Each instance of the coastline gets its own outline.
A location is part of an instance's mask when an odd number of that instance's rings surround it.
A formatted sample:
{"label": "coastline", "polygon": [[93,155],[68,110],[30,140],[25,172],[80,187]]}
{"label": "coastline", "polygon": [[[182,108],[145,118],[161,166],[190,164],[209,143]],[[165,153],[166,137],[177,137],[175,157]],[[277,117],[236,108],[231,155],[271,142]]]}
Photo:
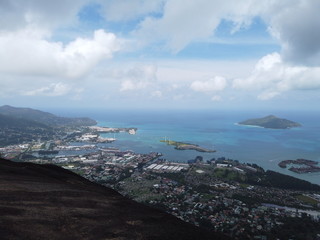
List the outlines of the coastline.
{"label": "coastline", "polygon": [[[164,136],[170,136],[178,140],[188,139],[192,143],[208,146],[214,145],[217,153],[200,153],[205,160],[209,160],[214,157],[224,157],[238,160],[244,162],[256,163],[266,169],[272,170],[308,181],[320,185],[320,173],[312,173],[300,174],[292,172],[287,169],[282,169],[278,167],[278,162],[285,159],[295,159],[300,158],[313,159],[320,162],[319,156],[320,151],[317,132],[318,126],[318,115],[311,114],[307,115],[292,114],[286,113],[285,116],[289,118],[294,118],[303,123],[304,128],[293,128],[292,131],[269,131],[257,129],[264,127],[242,125],[235,122],[240,118],[245,118],[248,113],[241,115],[231,112],[224,112],[220,114],[214,113],[203,112],[196,114],[192,111],[188,111],[188,114],[173,113],[169,116],[166,112],[159,111],[151,114],[145,111],[120,113],[117,111],[103,114],[99,111],[96,116],[92,114],[90,116],[98,120],[98,126],[137,127],[139,130],[136,135],[132,135],[121,133],[116,133],[117,141],[108,145],[125,149],[129,149],[139,153],[148,153],[151,151],[156,151],[161,152],[168,161],[177,162],[185,162],[190,159],[194,159],[200,152],[194,151],[178,151],[173,148],[169,148],[158,141]],[[270,163],[269,159],[276,159]],[[240,125],[248,128],[239,128]],[[114,136],[107,133],[105,136]],[[194,125],[195,121],[199,124]],[[253,150],[248,152],[249,148]],[[157,121],[153,122],[155,118]]]}
{"label": "coastline", "polygon": [[[244,126],[248,127],[257,128],[268,129],[268,128],[260,126],[254,125],[249,125],[237,123],[234,123],[234,125],[239,126]],[[270,129],[272,129],[271,127]]]}

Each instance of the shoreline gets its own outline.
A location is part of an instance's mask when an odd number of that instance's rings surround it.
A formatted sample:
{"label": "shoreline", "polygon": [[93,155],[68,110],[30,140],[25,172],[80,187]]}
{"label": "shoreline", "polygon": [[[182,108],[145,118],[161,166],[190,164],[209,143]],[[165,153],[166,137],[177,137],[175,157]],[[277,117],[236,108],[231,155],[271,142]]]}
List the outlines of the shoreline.
{"label": "shoreline", "polygon": [[[265,127],[254,125],[249,125],[237,123],[234,123],[234,125],[239,126],[244,126],[248,127],[257,128],[270,129]],[[272,129],[274,128],[269,128]]]}
{"label": "shoreline", "polygon": [[[166,159],[173,162],[185,162],[189,159],[196,157],[198,153],[204,157],[204,159],[209,160],[213,157],[225,157],[239,160],[241,162],[248,162],[257,164],[265,169],[275,171],[308,181],[320,185],[320,173],[315,172],[311,173],[300,174],[277,167],[279,159],[287,159],[306,158],[319,160],[318,155],[312,155],[307,151],[291,151],[287,153],[287,146],[284,152],[280,151],[283,143],[279,142],[276,153],[270,155],[262,149],[263,155],[254,153],[249,155],[245,152],[247,145],[243,140],[254,141],[243,134],[247,131],[252,132],[266,132],[263,130],[254,130],[255,127],[264,128],[257,126],[250,126],[238,124],[236,120],[238,116],[232,118],[235,120],[230,122],[227,127],[231,134],[236,133],[235,139],[230,142],[229,136],[221,132],[221,135],[215,135],[223,140],[215,142],[218,152],[213,155],[212,153],[200,152],[195,150],[191,151],[183,151],[178,149],[166,147],[164,144],[160,143],[158,139],[169,134],[167,124],[167,122],[155,124],[144,126],[145,116],[142,114],[140,123],[137,126],[141,132],[139,138],[132,137],[131,135],[119,135],[119,139],[111,145],[123,149],[130,149],[136,152],[142,153],[146,153],[156,149],[161,151]],[[130,121],[126,122],[120,121],[116,121],[119,119],[112,119],[108,121],[104,120],[100,117],[97,121],[99,126],[106,126],[110,125],[114,126],[129,127],[133,125]],[[194,136],[196,129],[198,134],[202,134],[197,128],[190,131],[184,126],[184,130],[189,132],[188,134],[180,133],[180,128],[171,130],[182,136],[186,136],[185,139],[189,139],[188,136]],[[273,147],[274,141],[266,141],[262,139],[257,142],[257,150],[263,142],[265,145],[264,150]],[[212,138],[207,136],[212,133],[210,131],[203,134],[204,138],[209,144],[214,145]],[[276,134],[283,134],[287,135],[286,131],[267,131],[268,136],[272,137]],[[220,129],[220,121],[215,124],[215,121],[210,123],[210,126],[214,125],[213,129]],[[240,125],[243,127],[248,127],[246,131],[238,132],[240,128],[231,126]],[[309,134],[310,129],[304,128],[301,132],[305,132]],[[269,163],[269,159],[278,159],[274,163]],[[201,135],[196,140],[202,141]],[[236,143],[240,136],[241,142]],[[256,148],[256,144],[252,142],[254,144],[252,147]],[[203,127],[210,128],[205,124]],[[122,144],[123,139],[126,143]],[[295,135],[295,131],[291,132]],[[223,129],[225,124],[224,121]]]}

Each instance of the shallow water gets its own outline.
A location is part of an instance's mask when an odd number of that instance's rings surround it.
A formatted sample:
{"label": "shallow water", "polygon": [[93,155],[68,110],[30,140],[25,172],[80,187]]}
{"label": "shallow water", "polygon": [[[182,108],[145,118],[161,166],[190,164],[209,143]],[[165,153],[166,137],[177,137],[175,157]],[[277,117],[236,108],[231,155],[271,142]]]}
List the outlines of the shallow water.
{"label": "shallow water", "polygon": [[[88,116],[98,121],[98,125],[112,127],[138,127],[137,135],[130,135],[127,133],[115,133],[116,141],[107,145],[117,147],[123,150],[132,150],[136,152],[145,153],[152,151],[161,152],[167,160],[172,161],[184,162],[188,160],[193,159],[197,156],[203,156],[206,160],[219,157],[225,157],[244,162],[255,163],[266,169],[270,169],[315,183],[320,184],[320,173],[297,174],[277,166],[281,160],[303,158],[313,160],[320,162],[320,113],[316,112],[267,112],[249,111],[245,112],[241,111],[190,111],[141,111],[126,111],[111,110],[107,111],[90,111],[79,113],[78,111],[78,116]],[[303,127],[289,129],[279,130],[237,125],[236,123],[250,118],[262,117],[270,114],[273,114],[279,117],[284,118],[301,123]],[[214,153],[202,153],[191,150],[176,150],[172,147],[160,142],[164,138],[176,141],[188,142],[199,145],[203,147],[218,150]],[[113,137],[114,134],[102,134],[106,137]]]}

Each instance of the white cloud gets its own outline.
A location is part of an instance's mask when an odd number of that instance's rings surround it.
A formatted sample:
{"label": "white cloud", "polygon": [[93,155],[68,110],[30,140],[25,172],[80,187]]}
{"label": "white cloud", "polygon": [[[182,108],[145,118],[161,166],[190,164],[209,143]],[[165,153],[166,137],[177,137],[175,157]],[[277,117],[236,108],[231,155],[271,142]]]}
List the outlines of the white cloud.
{"label": "white cloud", "polygon": [[169,0],[165,2],[162,17],[146,17],[140,24],[139,28],[133,32],[135,36],[148,42],[165,42],[166,47],[175,52],[179,52],[190,43],[196,41],[203,41],[213,36],[215,31],[223,19],[233,22],[234,26],[230,33],[243,29],[242,28],[250,26],[254,17],[262,18],[268,27],[270,33],[279,43],[282,49],[281,53],[284,61],[287,61],[304,65],[311,65],[315,66],[320,65],[320,30],[320,15],[318,11],[320,8],[320,1],[316,0],[286,0],[278,1],[260,0],[259,2],[252,0],[242,0],[244,1],[232,0],[227,1],[221,0],[200,0],[194,1],[174,0]]}
{"label": "white cloud", "polygon": [[56,96],[60,96],[68,94],[71,90],[71,86],[67,85],[60,82],[59,83],[53,84],[51,84],[48,86],[33,90],[22,92],[22,95],[29,96],[52,96],[52,97]]}
{"label": "white cloud", "polygon": [[190,88],[195,91],[200,92],[206,92],[217,91],[221,91],[225,89],[227,85],[227,82],[225,78],[218,76],[215,77],[206,81],[195,81],[191,84]]}
{"label": "white cloud", "polygon": [[320,5],[320,1],[316,0],[297,0],[293,1],[289,0],[285,0],[281,1],[270,1],[268,5],[264,10],[262,16],[269,26],[269,31],[280,43],[282,47],[282,56],[283,60],[305,65],[320,65],[320,30],[320,17],[319,13]]}
{"label": "white cloud", "polygon": [[105,32],[104,30],[96,30],[93,35],[93,39],[82,38],[78,38],[64,46],[61,42],[52,42],[46,39],[49,34],[47,31],[42,31],[38,29],[26,28],[26,29],[14,32],[0,32],[0,72],[4,72],[18,74],[45,75],[49,76],[70,77],[68,78],[79,77],[85,74],[101,60],[112,57],[114,52],[119,51],[119,41],[114,34]]}
{"label": "white cloud", "polygon": [[266,56],[259,60],[254,69],[252,73],[249,77],[242,79],[235,79],[233,82],[233,87],[237,89],[248,90],[259,90],[263,92],[257,97],[262,100],[267,100],[272,98],[284,92],[292,90],[309,90],[320,89],[320,67],[293,66],[283,61],[282,57],[278,53],[274,53]]}
{"label": "white cloud", "polygon": [[258,10],[254,9],[259,5],[253,5],[253,0],[244,0],[240,2],[236,0],[231,0],[227,1],[221,0],[199,0],[195,1],[173,0],[168,0],[164,7],[163,16],[160,18],[148,17],[140,24],[140,28],[135,32],[136,36],[147,38],[152,41],[166,40],[168,46],[173,52],[177,52],[185,47],[191,42],[195,40],[201,40],[213,35],[214,31],[223,19],[231,20],[235,25],[234,31],[249,24],[253,15]]}
{"label": "white cloud", "polygon": [[[254,94],[261,100],[271,99],[290,91],[296,91],[320,89],[320,31],[319,0],[245,0],[241,1],[235,0],[120,0],[58,0],[54,1],[32,0],[0,0],[0,95],[11,96],[18,93],[28,96],[63,96],[68,94],[75,99],[81,99],[88,92],[95,97],[109,95],[111,100],[118,94],[119,99],[125,95],[137,99],[146,96],[163,99],[185,99],[197,97],[199,102],[211,95],[211,101],[220,101],[222,95],[214,95],[225,89],[223,99],[227,101],[230,91],[237,100],[244,93],[246,100]],[[253,60],[240,62],[229,60],[217,62],[201,60],[171,59],[158,59],[157,66],[143,63],[133,66],[124,54],[114,63],[109,60],[108,65],[100,64],[103,60],[112,58],[117,51],[130,50],[132,55],[145,59],[144,53],[149,56],[163,44],[173,52],[178,52],[192,42],[201,42],[216,39],[215,32],[222,20],[234,23],[232,33],[250,26],[255,17],[261,18],[267,26],[269,32],[280,45],[281,51],[267,55],[258,61],[251,74],[247,76]],[[105,16],[106,22],[98,22],[98,26],[111,26],[125,36],[129,28],[135,29],[129,39],[121,40],[111,33],[101,30],[93,31],[92,37],[88,37],[88,29],[95,29],[94,18],[88,20],[84,29],[78,12],[87,4],[102,7],[97,13]],[[82,78],[82,90],[76,91],[70,78]],[[226,79],[233,79],[233,89],[229,88]],[[149,45],[145,53],[141,48],[146,41]],[[107,74],[97,76],[102,68]],[[120,65],[117,70],[110,70],[116,64]],[[202,99],[197,92],[207,94]],[[209,80],[209,76],[225,76],[214,78]],[[235,37],[234,45],[240,44]],[[230,35],[227,40],[234,41]],[[249,32],[254,33],[255,29]]]}

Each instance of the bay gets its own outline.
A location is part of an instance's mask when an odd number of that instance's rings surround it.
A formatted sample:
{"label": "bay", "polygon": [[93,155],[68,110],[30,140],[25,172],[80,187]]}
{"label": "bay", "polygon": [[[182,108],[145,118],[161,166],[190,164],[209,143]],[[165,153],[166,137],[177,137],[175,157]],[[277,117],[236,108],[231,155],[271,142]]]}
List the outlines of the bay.
{"label": "bay", "polygon": [[[261,110],[242,111],[184,110],[94,110],[87,110],[82,112],[73,113],[69,111],[67,115],[87,116],[97,120],[99,126],[118,127],[137,127],[138,131],[134,136],[127,133],[102,134],[106,137],[116,137],[116,141],[107,145],[125,150],[132,150],[139,153],[161,152],[167,160],[175,162],[184,162],[193,159],[197,156],[201,156],[206,160],[214,158],[224,157],[248,163],[255,163],[265,168],[306,180],[320,185],[320,173],[298,174],[279,167],[278,163],[282,160],[304,158],[320,162],[320,113],[303,111],[271,111]],[[239,125],[235,123],[251,118],[263,117],[271,114],[301,123],[303,127],[288,129],[269,129]],[[203,153],[192,150],[176,150],[172,147],[161,142],[164,138],[176,141],[187,142],[211,149],[216,149],[216,153]]]}

